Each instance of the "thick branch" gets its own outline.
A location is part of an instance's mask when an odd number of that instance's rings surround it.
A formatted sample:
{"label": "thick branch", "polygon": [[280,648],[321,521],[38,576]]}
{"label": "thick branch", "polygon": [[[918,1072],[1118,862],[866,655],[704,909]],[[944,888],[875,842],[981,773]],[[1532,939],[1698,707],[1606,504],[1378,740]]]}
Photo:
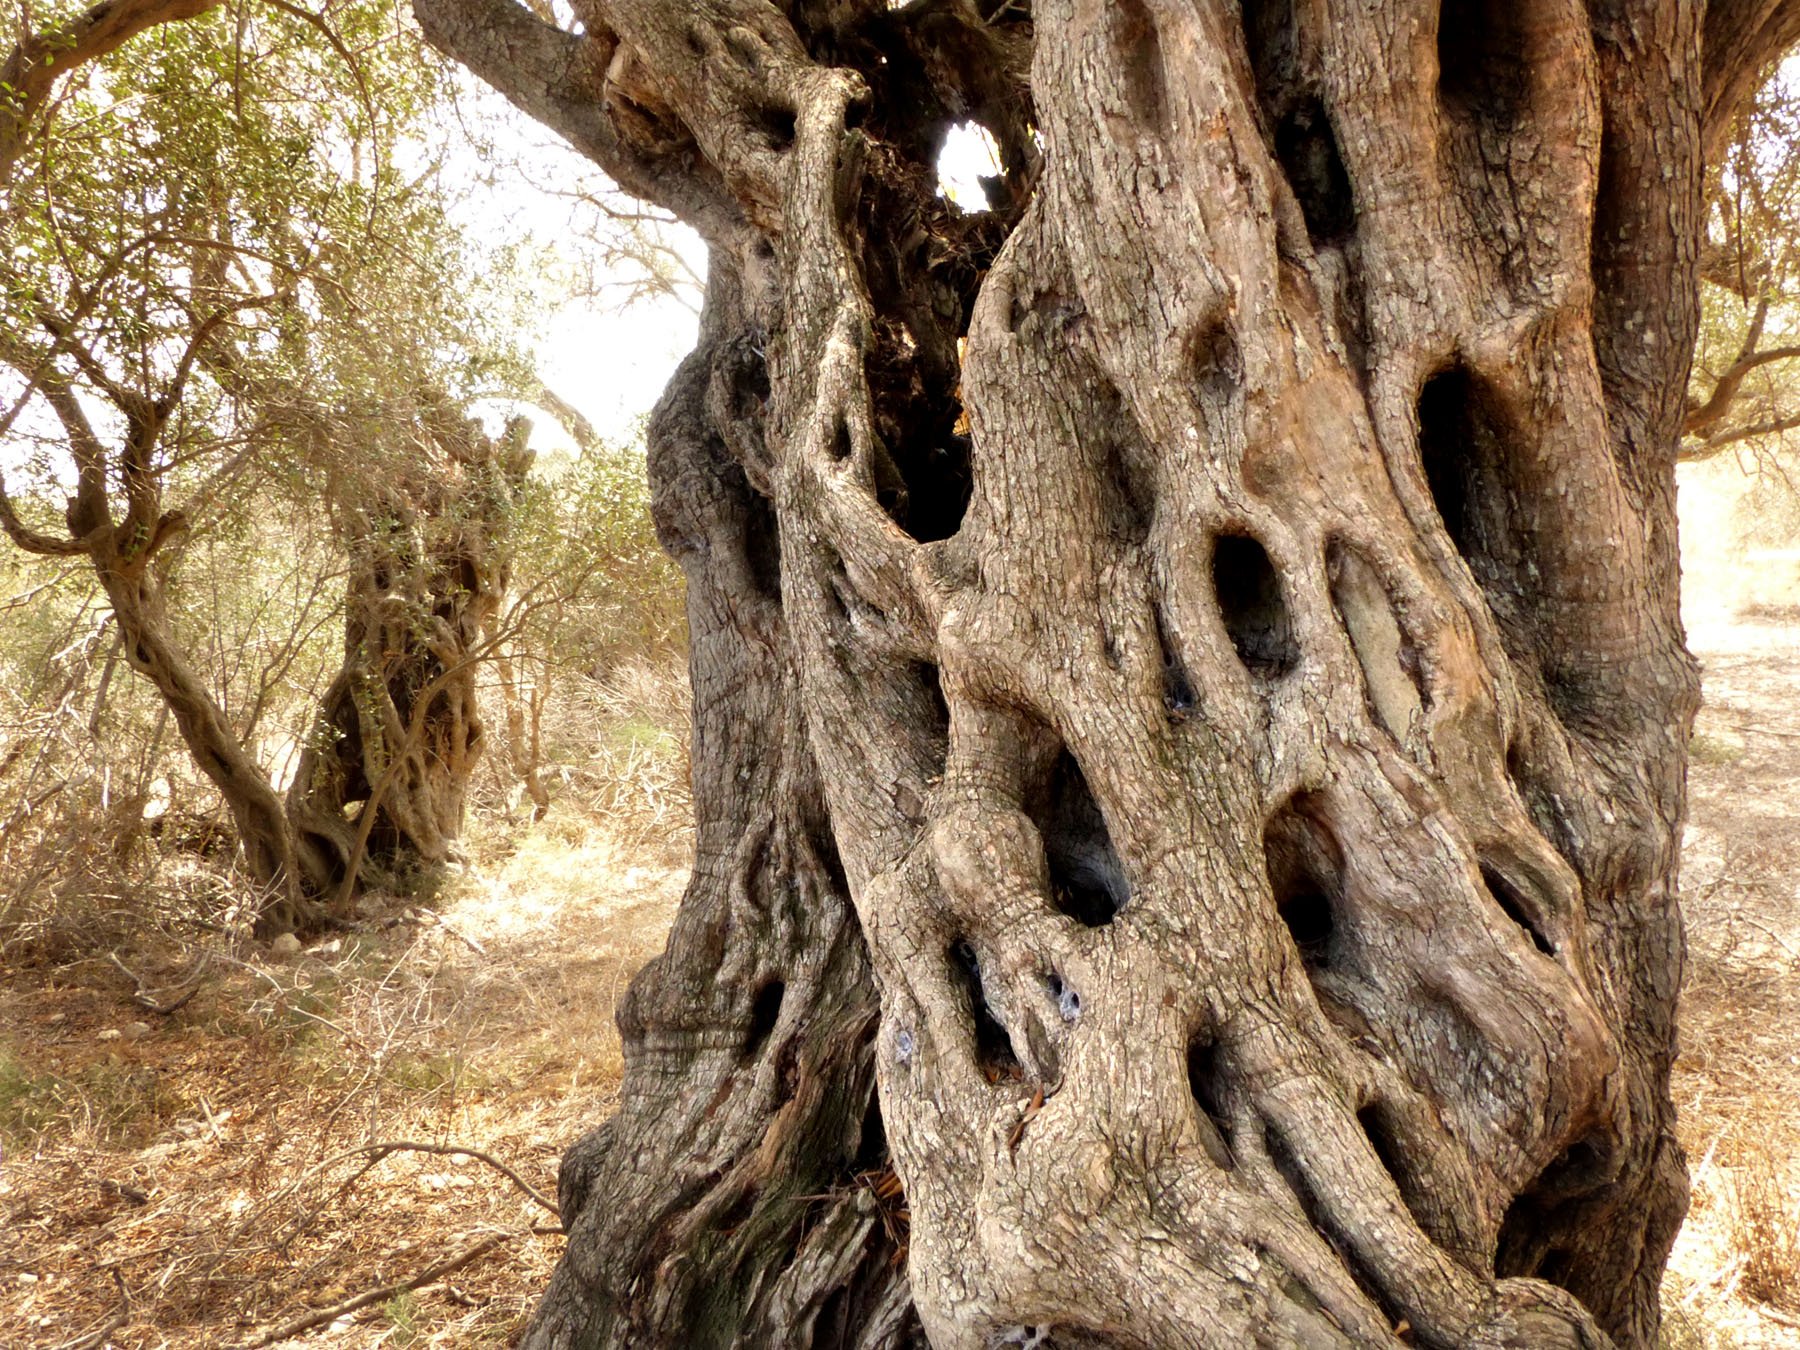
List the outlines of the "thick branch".
{"label": "thick branch", "polygon": [[711,170],[704,165],[649,164],[623,143],[600,98],[583,39],[545,22],[512,0],[415,0],[414,13],[429,43],[464,64],[524,112],[544,124],[593,161],[630,194],[658,203],[711,238],[732,231],[739,220]]}

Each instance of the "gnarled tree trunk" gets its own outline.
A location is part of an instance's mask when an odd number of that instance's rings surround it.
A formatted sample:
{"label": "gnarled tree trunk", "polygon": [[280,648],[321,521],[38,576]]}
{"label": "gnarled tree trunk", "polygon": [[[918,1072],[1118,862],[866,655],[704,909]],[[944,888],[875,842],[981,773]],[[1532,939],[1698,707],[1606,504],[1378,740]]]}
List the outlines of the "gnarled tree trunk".
{"label": "gnarled tree trunk", "polygon": [[[1790,36],[1789,4],[1730,0],[1699,6],[1608,0],[1254,0],[867,0],[591,0],[575,38],[503,0],[414,0],[428,33],[635,190],[682,214],[713,246],[703,337],[658,410],[651,450],[659,525],[690,576],[699,842],[694,882],[668,945],[620,1009],[628,1062],[621,1110],[564,1164],[569,1245],[529,1344],[1075,1346],[1385,1345],[1652,1345],[1658,1282],[1687,1194],[1667,1086],[1683,947],[1674,884],[1695,676],[1678,625],[1672,471],[1694,323],[1701,158],[1744,80]],[[950,122],[985,124],[1003,160],[991,210],[964,215],[935,195],[934,159]]]}
{"label": "gnarled tree trunk", "polygon": [[507,532],[512,499],[530,461],[527,422],[516,420],[497,441],[452,412],[427,415],[419,444],[397,479],[374,488],[374,497],[339,503],[350,564],[346,603],[344,665],[325,693],[315,734],[303,750],[288,800],[288,814],[306,867],[337,889],[364,855],[389,866],[402,862],[436,864],[453,857],[461,831],[467,786],[486,744],[477,698],[478,663],[500,638],[491,632],[504,600],[510,572]]}

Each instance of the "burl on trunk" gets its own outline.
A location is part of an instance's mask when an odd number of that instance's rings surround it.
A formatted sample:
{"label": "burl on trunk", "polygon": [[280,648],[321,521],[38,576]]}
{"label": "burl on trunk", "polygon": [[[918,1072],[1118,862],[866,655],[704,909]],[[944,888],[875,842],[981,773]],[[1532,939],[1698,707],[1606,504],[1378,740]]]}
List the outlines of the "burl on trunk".
{"label": "burl on trunk", "polygon": [[[415,0],[427,33],[637,192],[681,214],[712,248],[703,336],[660,405],[650,437],[659,528],[689,575],[699,844],[693,883],[665,955],[639,978],[619,1013],[629,1056],[620,1111],[564,1164],[570,1247],[528,1340],[531,1345],[1651,1346],[1658,1282],[1687,1194],[1667,1086],[1683,947],[1674,880],[1695,675],[1678,626],[1672,470],[1692,338],[1703,152],[1799,23],[1788,3],[1340,0],[795,0],[589,0],[577,38],[502,0]],[[936,194],[935,156],[954,121],[981,122],[999,156],[987,211],[963,212]]]}

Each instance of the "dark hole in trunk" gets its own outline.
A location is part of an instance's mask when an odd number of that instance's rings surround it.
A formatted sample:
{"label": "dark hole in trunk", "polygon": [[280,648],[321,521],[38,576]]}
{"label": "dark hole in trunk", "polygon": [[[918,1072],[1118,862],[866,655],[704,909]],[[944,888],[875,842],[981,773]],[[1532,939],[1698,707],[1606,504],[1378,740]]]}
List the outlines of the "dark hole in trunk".
{"label": "dark hole in trunk", "polygon": [[1202,1037],[1190,1044],[1187,1054],[1187,1072],[1190,1091],[1202,1114],[1202,1140],[1217,1164],[1228,1171],[1236,1165],[1230,1151],[1230,1128],[1220,1088],[1220,1067],[1217,1061],[1217,1045],[1210,1038]]}
{"label": "dark hole in trunk", "polygon": [[863,1172],[878,1169],[888,1161],[888,1148],[879,1097],[871,1085],[869,1089],[869,1102],[864,1114],[852,1171]]}
{"label": "dark hole in trunk", "polygon": [[1477,541],[1470,509],[1479,463],[1479,409],[1471,376],[1459,365],[1434,374],[1423,386],[1418,405],[1420,455],[1431,496],[1446,530],[1462,557],[1473,562]]}
{"label": "dark hole in trunk", "polygon": [[829,828],[820,828],[812,834],[815,852],[820,864],[830,881],[836,895],[848,899],[847,877],[834,836]]}
{"label": "dark hole in trunk", "polygon": [[922,687],[927,691],[936,714],[934,723],[942,728],[947,728],[950,720],[949,710],[943,693],[939,668],[934,664],[926,662],[915,663],[914,671]]}
{"label": "dark hole in trunk", "polygon": [[1316,247],[1342,244],[1354,231],[1355,211],[1351,186],[1329,116],[1320,99],[1311,96],[1298,102],[1277,125],[1275,132],[1275,154],[1295,195],[1306,223],[1308,235]]}
{"label": "dark hole in trunk", "polygon": [[1287,673],[1298,663],[1299,653],[1280,579],[1270,557],[1260,542],[1246,535],[1221,535],[1214,540],[1211,576],[1224,625],[1242,663],[1253,676],[1273,680]]}
{"label": "dark hole in trunk", "polygon": [[1498,906],[1512,922],[1528,933],[1537,949],[1546,955],[1555,956],[1556,948],[1544,932],[1543,925],[1536,916],[1536,906],[1527,901],[1511,883],[1490,866],[1483,865],[1480,870],[1488,891]]}
{"label": "dark hole in trunk", "polygon": [[776,152],[784,152],[793,145],[796,133],[796,116],[790,109],[766,107],[758,111],[758,128],[768,148]]}
{"label": "dark hole in trunk", "polygon": [[1567,1254],[1553,1246],[1555,1233],[1561,1225],[1552,1219],[1560,1206],[1576,1204],[1610,1184],[1618,1175],[1619,1159],[1610,1137],[1596,1132],[1566,1148],[1512,1201],[1501,1224],[1495,1255],[1495,1273],[1501,1277],[1534,1276],[1558,1284],[1567,1268]]}
{"label": "dark hole in trunk", "polygon": [[1309,972],[1323,970],[1332,963],[1336,923],[1335,904],[1342,887],[1342,857],[1335,841],[1323,825],[1310,815],[1306,797],[1291,802],[1273,817],[1264,832],[1265,859],[1270,887],[1280,916],[1289,931],[1303,963]]}
{"label": "dark hole in trunk", "polygon": [[835,461],[841,462],[849,459],[853,451],[853,443],[850,431],[846,422],[841,418],[836,421],[830,449],[831,458]]}
{"label": "dark hole in trunk", "polygon": [[1026,808],[1043,839],[1053,901],[1059,910],[1088,928],[1108,925],[1129,900],[1129,885],[1102,813],[1075,758],[1065,748],[1055,760],[1044,788]]}
{"label": "dark hole in trunk", "polygon": [[1514,125],[1523,109],[1528,91],[1528,75],[1524,49],[1523,8],[1516,0],[1446,0],[1441,7],[1437,37],[1440,103],[1448,114],[1481,119],[1502,128]]}
{"label": "dark hole in trunk", "polygon": [[952,537],[960,527],[972,494],[971,443],[967,437],[949,434],[938,437],[923,437],[919,444],[903,443],[891,457],[899,480],[897,486],[901,509],[890,514],[906,533],[918,542],[932,542]]}
{"label": "dark hole in trunk", "polygon": [[716,1230],[727,1235],[733,1233],[745,1223],[753,1214],[760,1196],[760,1186],[748,1183],[734,1201],[721,1212],[715,1224]]}
{"label": "dark hole in trunk", "polygon": [[747,1060],[755,1056],[765,1043],[777,1024],[786,988],[781,981],[768,981],[758,989],[752,1001],[749,1024],[745,1034],[745,1043],[741,1058]]}
{"label": "dark hole in trunk", "polygon": [[1435,1219],[1429,1197],[1421,1193],[1418,1180],[1413,1170],[1405,1163],[1405,1153],[1386,1117],[1387,1111],[1379,1102],[1363,1107],[1358,1113],[1358,1120],[1376,1156],[1395,1183],[1403,1201],[1423,1230],[1436,1241],[1443,1242],[1447,1236]]}
{"label": "dark hole in trunk", "polygon": [[971,944],[960,940],[951,946],[948,954],[953,974],[968,1000],[973,1024],[977,1063],[991,1080],[1020,1077],[1022,1072],[1006,1029],[992,1011],[985,996],[978,958]]}
{"label": "dark hole in trunk", "polygon": [[742,489],[746,495],[742,533],[745,564],[751,581],[758,595],[767,600],[778,601],[781,595],[781,573],[779,528],[772,504],[765,498],[752,492],[745,481]]}

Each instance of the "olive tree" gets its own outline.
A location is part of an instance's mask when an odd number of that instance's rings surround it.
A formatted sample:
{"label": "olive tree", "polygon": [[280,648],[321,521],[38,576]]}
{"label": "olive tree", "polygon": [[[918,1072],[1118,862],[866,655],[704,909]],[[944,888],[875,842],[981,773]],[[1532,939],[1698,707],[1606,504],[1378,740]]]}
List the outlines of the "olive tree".
{"label": "olive tree", "polygon": [[[653,418],[649,456],[658,528],[688,577],[699,856],[668,945],[619,1006],[628,1064],[618,1114],[569,1153],[561,1178],[569,1247],[527,1342],[533,1345],[1240,1345],[1651,1346],[1660,1276],[1688,1191],[1667,1088],[1683,948],[1675,882],[1696,674],[1679,625],[1673,476],[1696,320],[1705,164],[1769,62],[1800,32],[1800,7],[1782,0],[1194,0],[584,0],[572,33],[507,0],[414,0],[426,33],[637,193],[692,224],[711,248],[702,333]],[[938,194],[934,162],[951,126],[978,122],[997,148],[986,209],[963,212]]]}
{"label": "olive tree", "polygon": [[[157,690],[199,770],[219,791],[231,815],[250,877],[265,891],[258,922],[263,931],[315,926],[348,898],[363,857],[440,862],[455,844],[466,784],[484,740],[475,698],[475,663],[493,644],[483,634],[506,583],[504,534],[511,495],[525,467],[522,425],[495,439],[465,416],[475,397],[537,387],[506,331],[483,316],[485,287],[449,220],[433,167],[401,171],[440,95],[440,75],[380,5],[339,5],[328,21],[288,6],[230,14],[196,0],[145,1],[44,18],[11,49],[0,106],[0,213],[10,245],[0,264],[0,529],[28,553],[84,559],[117,620],[127,662]],[[235,513],[290,513],[296,533],[334,534],[346,577],[343,670],[326,692],[299,781],[284,796],[250,743],[254,717],[199,666],[177,619],[182,541]]]}

